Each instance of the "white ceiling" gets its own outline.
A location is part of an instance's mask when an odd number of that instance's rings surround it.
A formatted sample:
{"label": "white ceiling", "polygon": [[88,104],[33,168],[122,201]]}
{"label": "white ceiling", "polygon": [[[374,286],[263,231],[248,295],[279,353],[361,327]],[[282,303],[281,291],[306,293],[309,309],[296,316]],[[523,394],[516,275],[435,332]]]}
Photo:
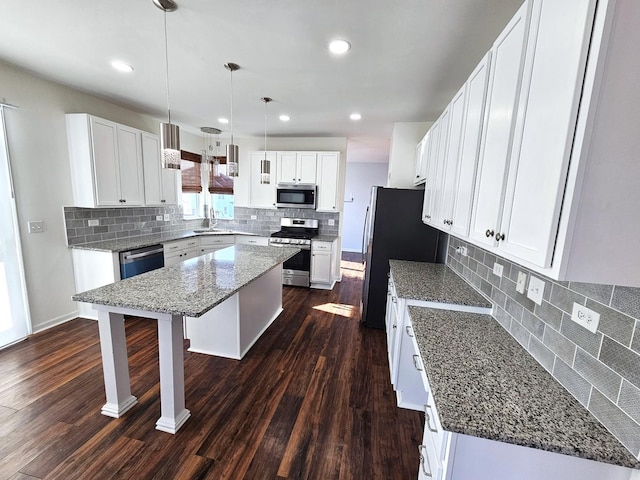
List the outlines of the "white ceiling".
{"label": "white ceiling", "polygon": [[[167,15],[172,120],[194,133],[202,126],[220,127],[228,136],[229,126],[217,124],[217,117],[230,115],[230,74],[222,65],[232,61],[242,68],[234,74],[234,136],[264,135],[264,106],[259,97],[269,96],[267,132],[269,136],[337,136],[349,138],[349,156],[356,156],[360,161],[385,159],[394,122],[434,121],[520,5],[522,0],[269,0],[177,0],[178,10]],[[145,114],[166,118],[166,97],[163,13],[148,0],[113,0],[106,2],[79,0],[2,0],[0,19],[0,59],[32,71],[38,75],[105,98]],[[347,39],[353,46],[346,56],[336,57],[327,52],[327,44],[333,38]],[[120,74],[109,66],[112,59],[122,59],[136,68],[132,74]],[[364,117],[355,123],[347,117],[356,110]],[[281,112],[290,115],[291,121],[285,124],[276,118]]]}

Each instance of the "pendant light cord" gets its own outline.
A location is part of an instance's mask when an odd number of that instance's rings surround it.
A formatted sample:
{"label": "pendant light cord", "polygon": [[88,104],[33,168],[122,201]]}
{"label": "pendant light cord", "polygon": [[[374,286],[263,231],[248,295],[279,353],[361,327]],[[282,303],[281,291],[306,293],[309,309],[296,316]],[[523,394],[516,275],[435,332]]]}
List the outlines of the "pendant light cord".
{"label": "pendant light cord", "polygon": [[164,29],[165,51],[165,57],[166,75],[167,97],[168,122],[171,125],[170,103],[169,86],[169,66],[168,51],[167,28],[167,12],[165,7],[164,12]]}
{"label": "pendant light cord", "polygon": [[231,144],[234,144],[233,137],[233,69],[230,70],[231,80],[231,106],[230,119],[231,139]]}
{"label": "pendant light cord", "polygon": [[264,114],[264,141],[265,161],[267,158],[267,103],[269,103],[265,101]]}

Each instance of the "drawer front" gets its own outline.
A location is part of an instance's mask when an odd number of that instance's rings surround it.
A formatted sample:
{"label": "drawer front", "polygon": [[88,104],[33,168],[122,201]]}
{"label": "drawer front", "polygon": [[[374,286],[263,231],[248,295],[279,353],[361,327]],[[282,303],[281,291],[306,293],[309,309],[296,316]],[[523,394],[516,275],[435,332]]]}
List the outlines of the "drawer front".
{"label": "drawer front", "polygon": [[419,454],[419,461],[418,480],[442,480],[443,476],[443,468],[439,456],[435,450],[432,440],[427,429],[425,428],[422,444],[418,446]]}
{"label": "drawer front", "polygon": [[240,235],[236,237],[235,242],[237,244],[243,245],[247,245],[268,246],[269,244],[269,240],[267,237],[249,236],[240,236]]}
{"label": "drawer front", "polygon": [[312,241],[312,251],[318,251],[331,252],[332,250],[332,243],[328,242],[316,242]]}
{"label": "drawer front", "polygon": [[446,444],[448,440],[448,433],[443,430],[440,422],[431,391],[429,391],[427,397],[427,402],[425,405],[425,433],[428,431],[432,439],[438,458],[443,459],[446,448]]}
{"label": "drawer front", "polygon": [[181,240],[170,242],[163,244],[165,254],[170,253],[181,250],[193,248],[197,247],[199,243],[199,238],[189,238]]}
{"label": "drawer front", "polygon": [[231,245],[235,243],[235,237],[232,235],[222,235],[218,236],[200,236],[200,246],[217,245]]}

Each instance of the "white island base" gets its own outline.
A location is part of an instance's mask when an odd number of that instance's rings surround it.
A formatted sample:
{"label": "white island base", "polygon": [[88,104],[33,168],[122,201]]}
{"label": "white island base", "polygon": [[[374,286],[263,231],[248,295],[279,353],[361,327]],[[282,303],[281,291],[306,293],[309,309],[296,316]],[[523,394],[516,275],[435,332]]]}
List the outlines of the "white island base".
{"label": "white island base", "polygon": [[240,360],[279,315],[282,311],[282,263],[252,282],[215,307],[199,317],[185,317],[185,337],[191,341],[187,351]]}

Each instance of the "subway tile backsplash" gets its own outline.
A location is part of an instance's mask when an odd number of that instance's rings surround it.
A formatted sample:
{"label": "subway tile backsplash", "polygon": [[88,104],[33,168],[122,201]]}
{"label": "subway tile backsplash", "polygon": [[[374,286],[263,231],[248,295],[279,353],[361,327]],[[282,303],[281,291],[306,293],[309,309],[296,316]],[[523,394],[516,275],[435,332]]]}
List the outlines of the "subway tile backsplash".
{"label": "subway tile backsplash", "polygon": [[[494,304],[494,318],[549,372],[638,458],[640,458],[640,288],[570,282],[558,282],[534,273],[545,282],[542,305],[538,305],[515,290],[518,272],[522,271],[529,277],[531,272],[523,267],[456,238],[450,237],[447,264]],[[598,331],[594,335],[571,320],[573,301],[585,306],[601,314]],[[496,261],[504,266],[502,278],[493,274],[493,265]],[[455,249],[460,246],[467,247],[468,256],[463,257]]]}
{"label": "subway tile backsplash", "polygon": [[[163,233],[187,231],[203,227],[203,219],[187,220],[182,219],[182,208],[178,206],[162,207],[116,208],[94,208],[64,207],[64,217],[68,245],[77,245],[113,239]],[[280,229],[280,221],[282,217],[312,218],[319,219],[320,235],[338,235],[339,221],[339,213],[330,213],[299,209],[283,209],[273,210],[239,207],[235,207],[233,220],[217,220],[216,228],[230,229],[267,236]],[[98,221],[98,225],[90,226],[89,220]],[[169,221],[164,220],[164,215],[169,215]],[[334,225],[329,225],[329,220],[333,220]]]}

